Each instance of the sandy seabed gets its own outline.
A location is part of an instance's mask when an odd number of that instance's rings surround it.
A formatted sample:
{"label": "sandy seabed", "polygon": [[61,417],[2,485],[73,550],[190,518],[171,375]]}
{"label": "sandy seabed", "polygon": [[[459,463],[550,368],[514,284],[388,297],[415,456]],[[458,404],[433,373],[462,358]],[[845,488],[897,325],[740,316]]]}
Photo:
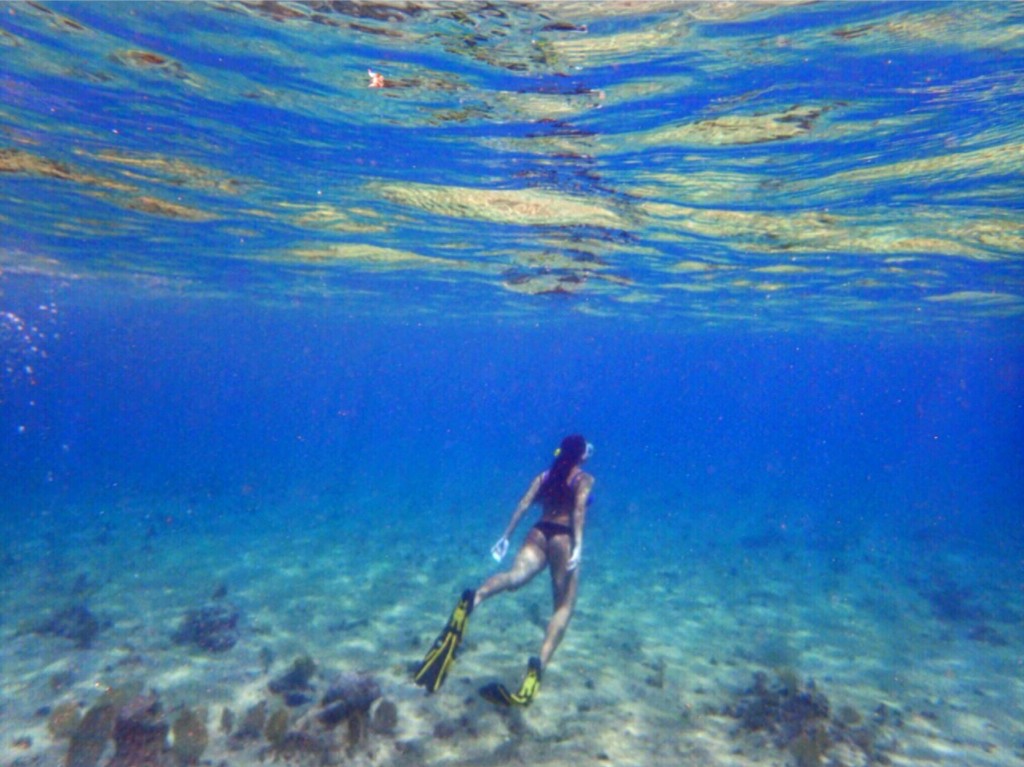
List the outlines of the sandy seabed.
{"label": "sandy seabed", "polygon": [[[410,672],[438,632],[462,589],[479,583],[491,570],[485,530],[415,531],[393,524],[342,524],[325,514],[293,524],[203,531],[167,528],[150,522],[16,536],[8,530],[3,567],[0,732],[0,766],[64,765],[70,742],[47,728],[51,712],[68,701],[85,711],[107,689],[136,683],[156,693],[169,721],[184,707],[203,708],[210,738],[199,763],[237,767],[266,763],[321,764],[321,756],[275,754],[264,738],[234,739],[218,726],[225,708],[237,716],[264,700],[271,711],[283,705],[267,686],[303,654],[318,664],[309,703],[289,709],[293,724],[312,706],[333,672],[358,671],[372,675],[398,713],[393,731],[366,730],[359,741],[333,752],[327,761],[355,765],[834,765],[1024,765],[1024,595],[1020,556],[954,550],[926,540],[912,543],[863,539],[834,551],[781,535],[718,537],[713,545],[692,537],[651,546],[596,531],[588,540],[580,600],[572,625],[529,709],[498,709],[477,696],[478,687],[496,679],[517,687],[529,655],[536,654],[551,606],[546,574],[520,591],[495,598],[473,613],[458,662],[442,692],[428,696],[410,682]],[[868,737],[830,737],[818,752],[786,743],[756,715],[757,690],[784,691],[787,685],[828,699],[829,726]],[[187,610],[210,602],[215,592],[240,613],[238,644],[226,652],[212,653],[171,641]],[[37,629],[46,617],[70,603],[85,604],[102,626],[87,648]],[[107,764],[115,749],[109,741],[98,765]]]}

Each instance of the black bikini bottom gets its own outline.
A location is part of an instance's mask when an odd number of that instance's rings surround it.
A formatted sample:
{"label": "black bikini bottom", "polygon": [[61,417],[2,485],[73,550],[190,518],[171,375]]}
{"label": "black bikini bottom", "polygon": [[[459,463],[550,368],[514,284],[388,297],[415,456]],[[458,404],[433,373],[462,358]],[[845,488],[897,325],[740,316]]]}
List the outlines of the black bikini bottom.
{"label": "black bikini bottom", "polygon": [[549,542],[554,536],[561,535],[569,535],[571,543],[574,547],[574,533],[572,528],[567,525],[551,521],[541,520],[534,525],[534,529],[538,530],[545,538]]}

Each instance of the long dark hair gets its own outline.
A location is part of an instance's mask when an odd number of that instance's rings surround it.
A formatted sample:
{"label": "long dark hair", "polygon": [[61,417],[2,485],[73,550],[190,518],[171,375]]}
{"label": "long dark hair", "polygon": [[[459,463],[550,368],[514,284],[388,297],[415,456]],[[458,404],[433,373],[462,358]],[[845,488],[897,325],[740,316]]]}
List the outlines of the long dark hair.
{"label": "long dark hair", "polygon": [[575,500],[575,491],[567,485],[566,481],[570,472],[582,459],[586,453],[587,443],[583,436],[575,434],[563,438],[554,460],[548,470],[547,475],[537,494],[537,499],[544,504],[560,507],[572,506]]}

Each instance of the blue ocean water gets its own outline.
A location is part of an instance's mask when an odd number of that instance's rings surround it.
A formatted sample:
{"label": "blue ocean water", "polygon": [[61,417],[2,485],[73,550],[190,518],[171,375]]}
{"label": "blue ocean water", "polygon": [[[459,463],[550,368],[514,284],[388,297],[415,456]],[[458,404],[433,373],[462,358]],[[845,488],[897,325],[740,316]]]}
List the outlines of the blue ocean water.
{"label": "blue ocean water", "polygon": [[[855,551],[887,551],[891,573],[932,579],[947,557],[960,564],[921,592],[961,585],[947,606],[980,605],[1019,656],[1024,568],[1024,218],[1020,192],[1024,161],[1022,7],[1012,3],[623,4],[115,3],[0,4],[0,487],[7,640],[22,636],[16,609],[39,588],[43,604],[59,606],[51,588],[23,575],[59,548],[67,582],[114,536],[139,536],[170,557],[212,534],[225,551],[318,535],[398,541],[474,580],[520,495],[566,433],[581,432],[595,444],[596,500],[588,522],[588,553],[605,579],[644,587],[677,563],[796,549],[825,569]],[[966,632],[981,613],[945,615]],[[449,597],[422,589],[431,606]]]}
{"label": "blue ocean water", "polygon": [[403,499],[387,515],[427,515],[435,525],[438,504],[495,526],[564,434],[579,430],[595,442],[602,504],[592,523],[645,542],[651,527],[711,509],[733,522],[752,498],[769,519],[798,513],[821,530],[840,523],[861,531],[910,536],[924,529],[955,544],[963,535],[1002,544],[1019,533],[1023,471],[1020,349],[986,337],[962,336],[936,342],[886,333],[839,339],[799,333],[740,333],[727,328],[695,334],[610,325],[608,319],[583,318],[542,324],[412,323],[339,316],[329,307],[253,307],[242,302],[93,295],[37,321],[39,352],[14,349],[30,373],[10,371],[3,409],[5,486],[9,524],[21,525],[44,510],[59,521],[61,507],[83,499],[102,504],[132,494],[170,497],[185,513],[226,523],[255,504],[271,508],[284,501],[327,506],[368,487]]}

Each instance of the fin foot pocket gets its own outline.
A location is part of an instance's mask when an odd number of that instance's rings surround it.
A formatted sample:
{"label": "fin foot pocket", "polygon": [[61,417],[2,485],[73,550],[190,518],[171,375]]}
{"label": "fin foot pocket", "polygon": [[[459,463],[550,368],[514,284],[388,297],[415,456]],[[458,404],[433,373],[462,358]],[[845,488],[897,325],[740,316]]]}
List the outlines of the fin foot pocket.
{"label": "fin foot pocket", "polygon": [[494,704],[508,707],[513,706],[529,706],[539,689],[542,673],[540,661],[538,657],[530,657],[526,675],[517,693],[512,693],[503,685],[496,682],[488,684],[479,690],[479,694],[486,700]]}

